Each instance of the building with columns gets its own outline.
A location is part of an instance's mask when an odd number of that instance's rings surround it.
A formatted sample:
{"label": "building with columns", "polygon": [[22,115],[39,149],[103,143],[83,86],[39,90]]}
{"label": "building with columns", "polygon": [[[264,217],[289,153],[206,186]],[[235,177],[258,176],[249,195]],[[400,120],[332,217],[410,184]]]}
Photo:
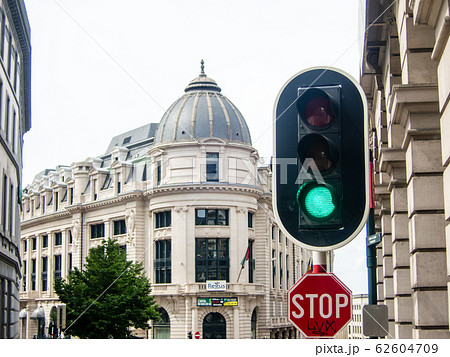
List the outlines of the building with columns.
{"label": "building with columns", "polygon": [[449,2],[440,0],[367,0],[361,83],[368,98],[370,123],[375,172],[376,228],[382,235],[382,241],[377,248],[377,284],[378,304],[387,304],[389,313],[389,334],[395,338],[449,338],[450,236],[450,176],[449,162],[450,156],[450,81]]}
{"label": "building with columns", "polygon": [[[116,239],[126,250],[128,259],[143,262],[157,302],[161,307],[161,321],[154,321],[149,338],[185,338],[198,332],[201,338],[294,338],[300,336],[286,318],[286,292],[306,270],[310,254],[289,241],[281,232],[274,219],[272,208],[270,167],[258,167],[259,153],[252,147],[250,133],[244,118],[234,104],[222,94],[219,85],[205,74],[202,63],[201,74],[189,83],[184,94],[171,105],[158,124],[149,124],[114,137],[104,155],[42,172],[25,188],[23,196],[22,235],[21,253],[27,270],[23,272],[21,291],[21,307],[29,314],[22,321],[22,338],[31,338],[38,334],[46,334],[50,321],[50,311],[59,303],[52,287],[56,277],[66,278],[70,269],[82,267],[89,250],[107,238]],[[38,332],[38,324],[30,318],[33,313],[37,318],[40,310],[44,316],[44,329]]]}
{"label": "building with columns", "polygon": [[31,127],[30,103],[31,93],[31,85],[30,30],[25,6],[23,0],[0,0],[0,7],[0,338],[19,338],[19,283],[21,276],[21,265],[19,248],[20,244],[20,197],[22,173],[22,158],[23,136]]}

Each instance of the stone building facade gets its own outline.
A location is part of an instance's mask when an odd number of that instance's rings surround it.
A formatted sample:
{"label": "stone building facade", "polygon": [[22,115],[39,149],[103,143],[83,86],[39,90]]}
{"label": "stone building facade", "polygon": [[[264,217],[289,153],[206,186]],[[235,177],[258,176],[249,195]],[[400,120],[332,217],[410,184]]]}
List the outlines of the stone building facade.
{"label": "stone building facade", "polygon": [[30,105],[31,89],[30,60],[30,29],[24,3],[20,0],[0,0],[0,7],[0,338],[19,338],[19,282],[21,275],[21,263],[19,253],[20,231],[20,197],[22,170],[22,157],[23,135],[31,128]]}
{"label": "stone building facade", "polygon": [[450,236],[450,176],[449,162],[450,156],[450,114],[449,95],[450,84],[449,1],[402,0],[391,1],[367,0],[363,61],[361,82],[369,101],[372,142],[375,169],[376,227],[382,234],[382,242],[377,248],[378,270],[378,302],[388,306],[390,336],[396,338],[449,338]]}
{"label": "stone building facade", "polygon": [[[149,124],[113,138],[104,155],[42,172],[24,190],[22,224],[22,258],[27,269],[23,275],[20,305],[30,313],[44,311],[46,335],[51,309],[59,303],[52,287],[56,277],[66,278],[70,269],[82,267],[89,249],[109,237],[116,239],[126,250],[128,259],[143,262],[157,302],[162,308],[161,320],[153,323],[153,329],[147,333],[150,338],[188,338],[198,332],[201,338],[292,338],[300,336],[286,318],[286,291],[306,270],[309,254],[285,238],[276,224],[272,210],[270,167],[258,167],[259,154],[252,146],[247,124],[237,108],[224,96],[215,81],[205,75],[202,64],[201,74],[186,86],[185,94],[175,101],[158,124]],[[39,333],[37,323],[27,318],[22,321],[22,338],[31,338]]]}

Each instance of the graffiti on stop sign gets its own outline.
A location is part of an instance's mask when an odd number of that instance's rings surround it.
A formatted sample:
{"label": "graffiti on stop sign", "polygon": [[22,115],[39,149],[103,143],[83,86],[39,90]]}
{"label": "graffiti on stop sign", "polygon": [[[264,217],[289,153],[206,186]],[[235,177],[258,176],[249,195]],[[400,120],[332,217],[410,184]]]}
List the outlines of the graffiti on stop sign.
{"label": "graffiti on stop sign", "polygon": [[[309,319],[316,319],[316,312],[323,319],[320,324],[316,321],[307,320],[307,329],[313,333],[321,336],[330,335],[334,335],[336,332],[336,324],[334,319],[330,321],[329,317],[334,316],[338,319],[341,314],[341,309],[347,307],[349,302],[348,296],[345,294],[336,294],[334,300],[329,293],[324,293],[319,296],[316,294],[305,294],[305,296],[298,294],[294,295],[292,299],[292,303],[297,308],[292,310],[292,316],[298,319],[304,317],[305,311],[300,302],[307,299],[306,304],[309,305]],[[318,301],[318,308],[314,309]]]}
{"label": "graffiti on stop sign", "polygon": [[306,337],[331,337],[336,335],[351,319],[351,293],[333,273],[326,274],[305,274],[288,292],[288,318]]}

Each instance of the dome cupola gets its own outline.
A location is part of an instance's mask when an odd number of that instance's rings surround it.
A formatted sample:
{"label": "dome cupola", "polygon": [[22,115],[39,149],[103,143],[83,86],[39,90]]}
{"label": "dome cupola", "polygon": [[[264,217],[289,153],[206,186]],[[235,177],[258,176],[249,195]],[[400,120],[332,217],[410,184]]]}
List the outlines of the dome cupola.
{"label": "dome cupola", "polygon": [[204,69],[204,62],[202,59],[201,64],[201,72],[199,76],[191,81],[185,89],[185,94],[179,98],[173,103],[162,117],[155,135],[155,145],[162,143],[197,141],[199,139],[215,137],[233,143],[239,143],[251,145],[250,133],[247,125],[242,115],[233,103],[221,93],[221,89],[214,80],[206,76]]}

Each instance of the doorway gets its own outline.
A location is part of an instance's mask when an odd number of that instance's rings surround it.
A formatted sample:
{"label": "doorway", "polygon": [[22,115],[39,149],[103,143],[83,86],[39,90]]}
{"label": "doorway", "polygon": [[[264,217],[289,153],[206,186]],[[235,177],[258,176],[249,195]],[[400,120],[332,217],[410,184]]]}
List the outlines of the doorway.
{"label": "doorway", "polygon": [[226,339],[226,321],[223,315],[219,313],[215,312],[210,312],[212,313],[207,314],[203,320],[203,339]]}

